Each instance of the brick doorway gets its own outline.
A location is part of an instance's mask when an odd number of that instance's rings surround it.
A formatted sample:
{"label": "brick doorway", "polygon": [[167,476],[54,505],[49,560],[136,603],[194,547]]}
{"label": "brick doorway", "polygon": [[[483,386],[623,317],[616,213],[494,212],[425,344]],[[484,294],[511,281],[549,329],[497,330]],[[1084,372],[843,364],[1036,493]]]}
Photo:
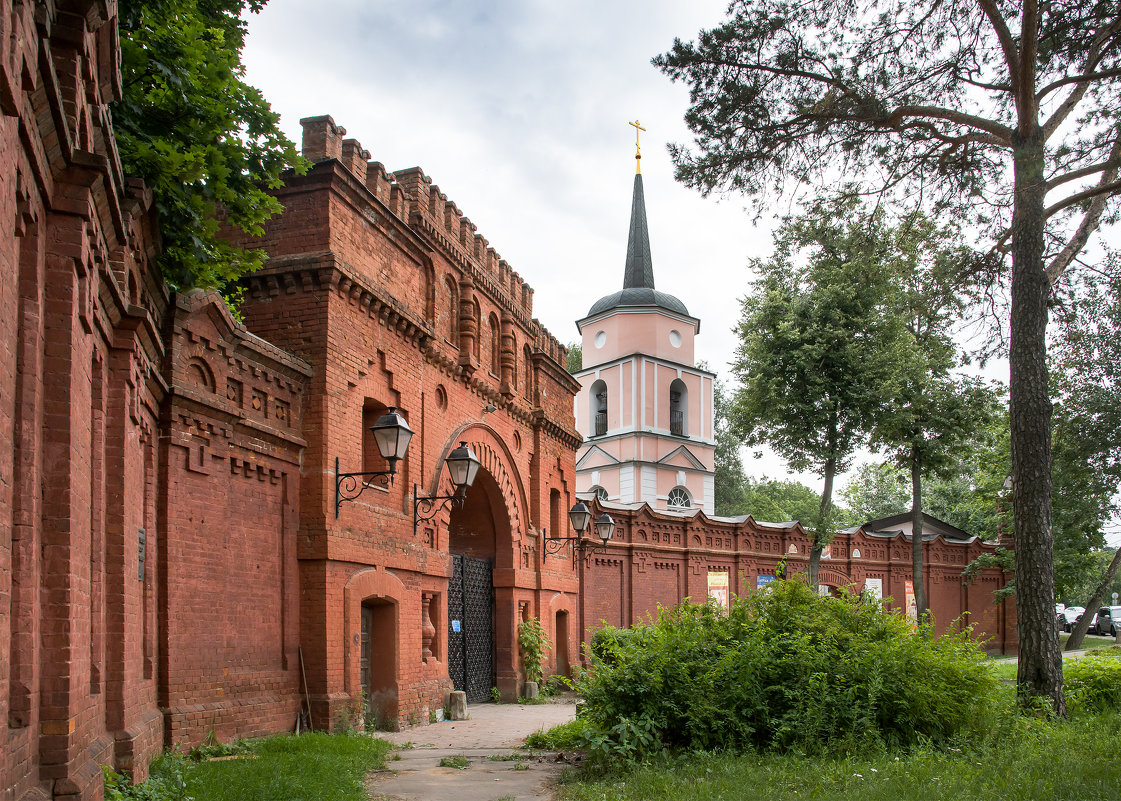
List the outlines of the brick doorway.
{"label": "brick doorway", "polygon": [[363,602],[361,610],[361,641],[360,674],[361,685],[366,695],[364,710],[367,726],[371,728],[383,729],[396,720],[398,712],[396,674],[396,606],[391,602],[380,599],[371,599]]}

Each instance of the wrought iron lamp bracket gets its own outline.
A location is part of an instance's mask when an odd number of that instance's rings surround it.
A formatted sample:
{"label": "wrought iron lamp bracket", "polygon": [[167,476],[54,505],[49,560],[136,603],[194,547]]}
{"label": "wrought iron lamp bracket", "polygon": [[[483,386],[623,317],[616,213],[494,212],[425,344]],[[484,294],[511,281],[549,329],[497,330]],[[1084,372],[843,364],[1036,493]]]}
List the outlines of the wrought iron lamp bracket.
{"label": "wrought iron lamp bracket", "polygon": [[335,517],[339,518],[339,512],[342,502],[354,500],[370,487],[375,485],[387,488],[393,483],[393,479],[396,473],[396,460],[390,460],[390,469],[385,471],[377,471],[346,473],[339,472],[339,460],[336,456],[335,463],[336,489],[335,496]]}
{"label": "wrought iron lamp bracket", "polygon": [[445,507],[461,508],[465,502],[467,485],[460,488],[454,493],[450,495],[436,495],[425,497],[419,495],[419,486],[414,483],[413,504],[414,509],[413,520],[413,535],[415,540],[420,521],[429,522]]}
{"label": "wrought iron lamp bracket", "polygon": [[553,537],[543,536],[544,556],[559,554],[566,545],[571,544],[572,566],[574,570],[577,565],[578,557],[582,559],[586,565],[593,555],[607,553],[607,543],[596,544],[593,539],[580,536],[566,537]]}

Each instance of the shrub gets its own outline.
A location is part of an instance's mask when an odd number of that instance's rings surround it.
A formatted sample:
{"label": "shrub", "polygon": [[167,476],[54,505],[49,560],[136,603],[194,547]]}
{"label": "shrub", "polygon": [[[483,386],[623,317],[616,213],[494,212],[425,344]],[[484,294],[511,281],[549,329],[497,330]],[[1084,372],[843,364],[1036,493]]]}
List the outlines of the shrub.
{"label": "shrub", "polygon": [[574,750],[586,747],[589,738],[593,733],[586,718],[579,717],[571,721],[561,724],[546,731],[538,730],[527,737],[525,747],[531,749],[567,750]]}
{"label": "shrub", "polygon": [[520,623],[518,630],[518,641],[522,656],[526,681],[531,681],[540,684],[543,676],[541,664],[544,657],[545,650],[551,648],[551,642],[540,622],[537,618],[530,618]]}
{"label": "shrub", "polygon": [[1068,705],[1072,710],[1100,711],[1105,708],[1121,709],[1121,649],[1114,648],[1090,653],[1083,657],[1066,660],[1064,664],[1064,678]]}
{"label": "shrub", "polygon": [[714,606],[683,605],[660,611],[657,620],[624,633],[614,628],[597,634],[592,643],[593,671],[581,687],[586,699],[585,716],[597,734],[586,743],[603,756],[641,756],[659,748],[797,751],[816,754],[846,750],[908,746],[922,742],[941,743],[963,734],[996,699],[998,685],[966,629],[936,639],[928,628],[915,629],[901,616],[864,597],[819,598],[800,581],[775,581],[768,592],[737,601],[726,615]]}

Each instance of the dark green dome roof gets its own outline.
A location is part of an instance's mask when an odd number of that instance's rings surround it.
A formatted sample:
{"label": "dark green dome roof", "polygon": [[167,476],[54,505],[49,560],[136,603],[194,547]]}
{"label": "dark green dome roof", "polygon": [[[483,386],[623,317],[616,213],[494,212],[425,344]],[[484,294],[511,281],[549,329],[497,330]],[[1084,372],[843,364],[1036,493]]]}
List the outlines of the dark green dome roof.
{"label": "dark green dome roof", "polygon": [[588,313],[588,317],[619,307],[657,307],[689,317],[689,312],[683,303],[677,298],[667,293],[661,292],[649,287],[633,287],[621,290],[601,298],[593,305]]}

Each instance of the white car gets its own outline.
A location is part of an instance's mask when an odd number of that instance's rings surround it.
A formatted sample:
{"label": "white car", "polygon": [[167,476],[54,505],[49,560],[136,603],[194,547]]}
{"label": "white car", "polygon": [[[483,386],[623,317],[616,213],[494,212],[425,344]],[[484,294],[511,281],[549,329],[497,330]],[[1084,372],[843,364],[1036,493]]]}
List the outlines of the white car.
{"label": "white car", "polygon": [[1084,613],[1085,609],[1079,606],[1068,606],[1057,613],[1057,624],[1060,629],[1066,632],[1071,632],[1079,617]]}

